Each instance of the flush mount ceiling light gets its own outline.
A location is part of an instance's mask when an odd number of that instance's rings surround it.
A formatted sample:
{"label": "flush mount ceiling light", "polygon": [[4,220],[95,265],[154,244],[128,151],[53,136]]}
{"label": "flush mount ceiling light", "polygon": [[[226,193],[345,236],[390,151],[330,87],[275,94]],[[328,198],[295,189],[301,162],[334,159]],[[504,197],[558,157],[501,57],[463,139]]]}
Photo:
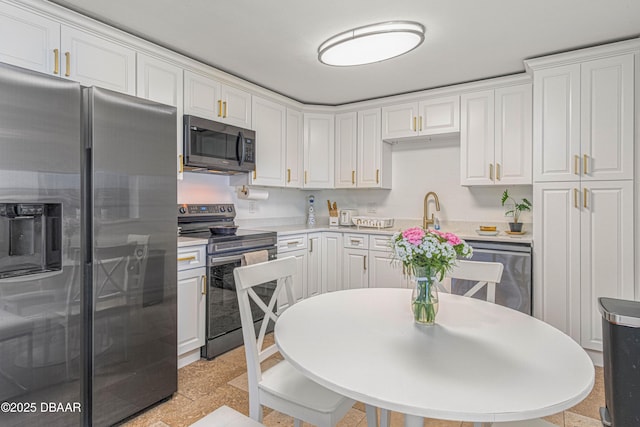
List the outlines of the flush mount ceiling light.
{"label": "flush mount ceiling light", "polygon": [[364,26],[344,32],[330,38],[318,47],[318,60],[324,64],[336,66],[350,66],[367,64],[382,61],[402,55],[414,49],[424,41],[425,27],[419,23],[408,21],[391,21]]}

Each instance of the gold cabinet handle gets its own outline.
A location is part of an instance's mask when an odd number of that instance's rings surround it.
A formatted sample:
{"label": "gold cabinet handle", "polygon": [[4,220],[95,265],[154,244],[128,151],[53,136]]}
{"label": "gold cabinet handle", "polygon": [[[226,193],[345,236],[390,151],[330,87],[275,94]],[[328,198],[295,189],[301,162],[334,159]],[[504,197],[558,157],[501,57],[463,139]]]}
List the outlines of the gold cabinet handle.
{"label": "gold cabinet handle", "polygon": [[417,117],[414,116],[413,119],[413,131],[416,131],[417,127],[416,125]]}
{"label": "gold cabinet handle", "polygon": [[183,173],[184,171],[183,156],[181,153],[179,156],[179,173]]}
{"label": "gold cabinet handle", "polygon": [[419,121],[419,131],[422,131],[422,126],[423,128],[422,124],[423,120],[422,116],[420,116]]}
{"label": "gold cabinet handle", "polygon": [[306,169],[304,172],[304,184],[307,184],[307,174],[308,176]]}
{"label": "gold cabinet handle", "polygon": [[178,263],[179,262],[190,261],[194,261],[196,260],[196,256],[189,256],[187,257],[181,257],[177,258]]}
{"label": "gold cabinet handle", "polygon": [[309,252],[312,253],[313,251],[313,239],[309,239]]}
{"label": "gold cabinet handle", "polygon": [[365,272],[367,269],[367,257],[366,254],[363,258],[363,266]]}
{"label": "gold cabinet handle", "polygon": [[575,175],[579,175],[579,157],[580,156],[576,155],[574,157],[574,173]]}
{"label": "gold cabinet handle", "polygon": [[356,185],[355,184],[355,170],[352,170],[352,184]]}
{"label": "gold cabinet handle", "polygon": [[588,191],[587,188],[583,188],[583,207],[586,208],[588,207],[587,199],[587,195]]}
{"label": "gold cabinet handle", "polygon": [[57,75],[60,71],[59,70],[59,49],[55,48],[57,49],[52,50],[54,51],[54,69],[53,73]]}
{"label": "gold cabinet handle", "polygon": [[499,182],[501,179],[500,164],[498,163],[496,163],[496,178]]}
{"label": "gold cabinet handle", "polygon": [[490,165],[489,163],[489,177],[492,182],[494,179],[493,166],[492,162]]}
{"label": "gold cabinet handle", "polygon": [[579,208],[578,202],[579,194],[579,190],[576,188],[574,188],[574,206],[575,208]]}
{"label": "gold cabinet handle", "polygon": [[205,275],[201,276],[202,280],[202,292],[201,290],[202,295],[206,295],[207,293],[207,279]]}
{"label": "gold cabinet handle", "polygon": [[65,52],[66,64],[66,69],[65,76],[68,77],[71,75],[70,72],[71,65],[70,62],[70,52]]}
{"label": "gold cabinet handle", "polygon": [[289,167],[287,170],[287,182],[290,183],[291,181],[291,170]]}
{"label": "gold cabinet handle", "polygon": [[588,156],[585,154],[583,157],[583,174],[586,175],[588,174],[588,167],[587,169],[588,161]]}
{"label": "gold cabinet handle", "polygon": [[223,118],[227,118],[228,116],[228,106],[226,101],[223,102],[224,111]]}
{"label": "gold cabinet handle", "polygon": [[217,103],[218,101],[218,112],[217,116],[220,117],[222,117],[222,100],[218,100]]}
{"label": "gold cabinet handle", "polygon": [[376,171],[376,183],[379,184],[379,178],[380,172],[379,174],[380,170],[378,168]]}
{"label": "gold cabinet handle", "polygon": [[256,180],[257,178],[257,168],[253,170],[253,180]]}

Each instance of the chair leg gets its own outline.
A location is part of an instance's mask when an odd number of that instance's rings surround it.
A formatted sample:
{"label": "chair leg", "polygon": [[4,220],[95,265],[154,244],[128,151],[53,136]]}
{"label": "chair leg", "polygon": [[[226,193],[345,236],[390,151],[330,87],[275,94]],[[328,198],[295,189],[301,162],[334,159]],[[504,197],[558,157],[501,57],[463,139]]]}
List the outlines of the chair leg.
{"label": "chair leg", "polygon": [[298,419],[294,419],[294,427],[302,427],[302,421]]}
{"label": "chair leg", "polygon": [[389,427],[390,425],[390,411],[386,409],[381,408],[380,413],[380,427]]}
{"label": "chair leg", "polygon": [[365,406],[367,422],[367,427],[377,427],[378,425],[378,419],[377,408],[374,406],[366,404]]}
{"label": "chair leg", "polygon": [[263,412],[262,407],[259,401],[253,401],[256,399],[250,399],[250,418],[251,418],[261,423],[263,419]]}

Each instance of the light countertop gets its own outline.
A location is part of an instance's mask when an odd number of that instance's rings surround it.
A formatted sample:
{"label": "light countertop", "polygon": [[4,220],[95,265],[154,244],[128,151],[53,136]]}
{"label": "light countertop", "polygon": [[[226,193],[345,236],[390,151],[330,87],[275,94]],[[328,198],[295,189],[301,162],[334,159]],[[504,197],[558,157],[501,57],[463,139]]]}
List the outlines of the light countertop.
{"label": "light countertop", "polygon": [[178,248],[183,247],[202,245],[206,245],[209,241],[207,239],[199,238],[188,237],[178,236]]}

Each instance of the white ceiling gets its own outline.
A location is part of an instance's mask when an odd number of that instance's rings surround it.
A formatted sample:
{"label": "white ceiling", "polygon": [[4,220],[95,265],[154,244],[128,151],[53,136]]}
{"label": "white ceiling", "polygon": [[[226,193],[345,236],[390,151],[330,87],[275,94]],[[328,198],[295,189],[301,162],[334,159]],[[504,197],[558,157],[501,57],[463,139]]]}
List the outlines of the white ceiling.
{"label": "white ceiling", "polygon": [[[522,72],[524,59],[640,36],[640,0],[272,0],[52,0],[55,2],[277,92],[305,103],[334,105]],[[380,63],[344,68],[325,66],[317,60],[317,48],[328,37],[355,27],[390,20],[409,20],[421,22],[427,29],[425,42],[409,54]]]}

